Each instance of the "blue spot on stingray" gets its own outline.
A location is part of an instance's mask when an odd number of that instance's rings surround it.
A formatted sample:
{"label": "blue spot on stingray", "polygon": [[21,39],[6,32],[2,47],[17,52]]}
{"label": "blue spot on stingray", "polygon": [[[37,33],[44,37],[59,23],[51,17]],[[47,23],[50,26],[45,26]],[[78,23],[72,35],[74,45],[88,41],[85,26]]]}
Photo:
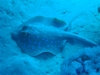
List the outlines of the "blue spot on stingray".
{"label": "blue spot on stingray", "polygon": [[34,42],[34,44],[37,44],[37,42]]}
{"label": "blue spot on stingray", "polygon": [[32,50],[34,50],[34,47],[32,47]]}
{"label": "blue spot on stingray", "polygon": [[51,43],[54,43],[54,41],[51,41]]}
{"label": "blue spot on stingray", "polygon": [[56,41],[59,43],[60,43],[60,41]]}
{"label": "blue spot on stingray", "polygon": [[26,47],[26,44],[24,44],[24,47]]}
{"label": "blue spot on stingray", "polygon": [[25,38],[23,38],[23,41],[25,41]]}
{"label": "blue spot on stingray", "polygon": [[43,37],[42,40],[45,40]]}
{"label": "blue spot on stingray", "polygon": [[50,47],[50,45],[47,45],[47,47]]}
{"label": "blue spot on stingray", "polygon": [[33,32],[34,28],[32,28],[32,30]]}
{"label": "blue spot on stingray", "polygon": [[36,37],[39,38],[39,36]]}
{"label": "blue spot on stingray", "polygon": [[47,38],[45,41],[48,42]]}
{"label": "blue spot on stingray", "polygon": [[33,43],[31,42],[29,38],[28,42],[31,44]]}
{"label": "blue spot on stingray", "polygon": [[40,41],[38,44],[39,45],[41,45]]}
{"label": "blue spot on stingray", "polygon": [[42,47],[38,45],[38,48],[40,48]]}

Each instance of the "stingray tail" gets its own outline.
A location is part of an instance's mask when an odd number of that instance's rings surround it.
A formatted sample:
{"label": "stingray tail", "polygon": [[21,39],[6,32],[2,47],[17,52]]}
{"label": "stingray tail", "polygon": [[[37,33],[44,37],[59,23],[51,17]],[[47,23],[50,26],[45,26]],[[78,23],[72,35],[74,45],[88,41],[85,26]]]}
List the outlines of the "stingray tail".
{"label": "stingray tail", "polygon": [[71,41],[72,42],[74,40],[80,41],[81,42],[85,44],[85,45],[90,47],[97,46],[97,44],[96,43],[92,41],[87,39],[75,34],[71,33],[67,32],[69,33],[65,33],[64,37],[66,38],[64,39],[67,39]]}

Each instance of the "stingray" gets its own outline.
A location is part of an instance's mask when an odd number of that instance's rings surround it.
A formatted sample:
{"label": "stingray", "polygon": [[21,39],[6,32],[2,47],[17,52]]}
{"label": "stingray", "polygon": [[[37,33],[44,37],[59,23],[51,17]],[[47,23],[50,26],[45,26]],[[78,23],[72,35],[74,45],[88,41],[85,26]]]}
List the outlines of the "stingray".
{"label": "stingray", "polygon": [[91,47],[96,46],[98,45],[90,40],[84,38],[73,33],[67,32],[68,26],[67,27],[66,22],[63,21],[56,18],[49,18],[41,16],[37,16],[35,17],[34,17],[25,22],[18,27],[15,31],[11,33],[12,35],[12,39],[15,40],[19,47],[21,48],[22,52],[23,52],[30,55],[31,56],[36,56],[45,52],[48,52],[55,55],[61,52],[63,48],[63,47],[67,40],[73,41],[71,40],[77,40],[81,42],[86,44],[87,45]]}

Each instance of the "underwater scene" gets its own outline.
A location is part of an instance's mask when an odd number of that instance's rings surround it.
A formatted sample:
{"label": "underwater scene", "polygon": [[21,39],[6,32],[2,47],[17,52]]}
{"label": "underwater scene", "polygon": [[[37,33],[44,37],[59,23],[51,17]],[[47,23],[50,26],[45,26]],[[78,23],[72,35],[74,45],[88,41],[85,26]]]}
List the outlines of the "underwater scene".
{"label": "underwater scene", "polygon": [[100,0],[0,0],[0,75],[100,75]]}

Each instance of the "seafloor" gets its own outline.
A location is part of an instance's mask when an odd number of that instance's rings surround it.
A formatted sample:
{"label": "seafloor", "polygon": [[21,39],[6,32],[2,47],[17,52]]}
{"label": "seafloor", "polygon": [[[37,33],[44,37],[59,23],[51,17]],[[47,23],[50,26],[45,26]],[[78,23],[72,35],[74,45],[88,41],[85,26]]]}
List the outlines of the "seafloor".
{"label": "seafloor", "polygon": [[[20,25],[24,22],[31,18],[35,16],[42,16],[46,17],[57,18],[66,22],[67,25],[71,27],[70,28],[68,32],[71,32],[75,34],[79,35],[92,41],[100,45],[100,0],[0,0],[0,75],[60,75],[61,73],[61,65],[64,59],[67,58],[71,57],[72,55],[77,53],[81,50],[85,50],[82,48],[86,48],[84,46],[77,43],[75,44],[66,43],[65,48],[64,46],[63,51],[58,54],[54,56],[47,54],[46,56],[40,55],[41,56],[32,57],[22,52],[21,51],[20,46],[19,48],[15,41],[11,39],[11,33]],[[100,74],[96,74],[94,75],[98,75]],[[100,70],[100,65],[99,68]],[[72,74],[67,74],[70,75]],[[63,73],[62,75],[64,75]],[[66,73],[65,75],[67,75]],[[82,75],[81,73],[80,75]]]}

